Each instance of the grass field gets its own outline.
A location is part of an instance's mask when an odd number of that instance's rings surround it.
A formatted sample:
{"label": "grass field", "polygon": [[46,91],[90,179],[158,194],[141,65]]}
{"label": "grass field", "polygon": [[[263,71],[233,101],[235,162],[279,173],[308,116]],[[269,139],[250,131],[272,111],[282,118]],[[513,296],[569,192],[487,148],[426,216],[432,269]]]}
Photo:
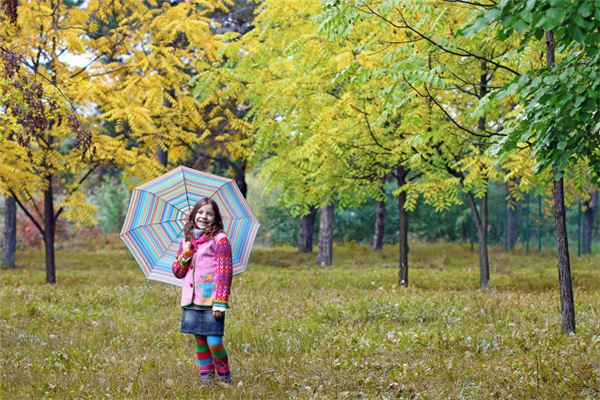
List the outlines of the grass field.
{"label": "grass field", "polygon": [[104,248],[101,242],[94,247],[77,250],[60,250],[57,255],[57,285],[44,284],[43,252],[18,252],[18,270],[0,269],[0,399],[138,398],[143,399],[311,399],[600,399],[600,256],[574,258],[572,267],[576,305],[577,335],[561,335],[556,265],[552,255],[508,255],[492,248],[491,291],[478,291],[477,256],[465,246],[453,244],[415,244],[411,249],[410,289],[397,288],[397,247],[387,247],[379,253],[355,244],[334,248],[335,267],[314,267],[314,255],[297,254],[293,248],[256,248],[252,254],[250,270],[234,279],[232,308],[227,315],[225,342],[229,352],[234,380],[233,387],[203,386],[198,381],[192,337],[178,333],[180,314],[178,288],[146,281],[129,253],[125,249]]}

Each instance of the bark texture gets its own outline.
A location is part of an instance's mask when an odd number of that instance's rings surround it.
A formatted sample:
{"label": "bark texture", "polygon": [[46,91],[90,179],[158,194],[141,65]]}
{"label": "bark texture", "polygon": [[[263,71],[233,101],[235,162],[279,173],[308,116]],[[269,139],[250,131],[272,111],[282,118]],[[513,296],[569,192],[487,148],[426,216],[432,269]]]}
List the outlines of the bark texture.
{"label": "bark texture", "polygon": [[372,246],[374,250],[378,250],[382,249],[383,245],[384,232],[385,224],[385,201],[377,201],[376,204],[375,222],[374,231],[373,244]]}
{"label": "bark texture", "polygon": [[2,265],[11,268],[16,268],[16,202],[14,197],[8,194],[5,200],[5,209],[4,232],[3,255]]}
{"label": "bark texture", "polygon": [[561,305],[561,314],[562,318],[561,327],[563,333],[574,333],[576,328],[575,323],[574,301],[570,266],[570,262],[566,224],[566,214],[564,202],[564,187],[563,178],[554,181],[553,190],[555,217],[555,225],[557,241],[558,265],[559,285]]}
{"label": "bark texture", "polygon": [[48,183],[48,187],[44,192],[44,238],[45,250],[46,272],[46,281],[53,284],[56,282],[55,267],[55,250],[54,246],[55,232],[55,224],[53,198],[52,177],[50,174],[47,178]]}
{"label": "bark texture", "polygon": [[[409,278],[408,273],[409,264],[408,263],[408,215],[405,209],[406,199],[406,192],[402,191],[398,196],[399,216],[399,287],[408,287]],[[406,183],[408,171],[400,165],[397,169],[397,176],[398,188],[403,187]]]}
{"label": "bark texture", "polygon": [[[573,295],[567,232],[566,227],[566,216],[564,200],[564,185],[563,178],[555,179],[553,185],[553,194],[555,217],[555,227],[557,242],[559,285],[561,304],[561,315],[562,319],[561,328],[563,333],[574,333],[576,329],[575,323],[574,300]],[[555,63],[555,40],[553,32],[551,31],[545,33],[546,45],[546,61],[548,67],[552,67]]]}
{"label": "bark texture", "polygon": [[333,205],[329,205],[321,208],[320,219],[319,236],[317,262],[320,266],[328,266],[332,265],[333,253],[332,255],[333,237],[334,207]]}
{"label": "bark texture", "polygon": [[313,249],[313,235],[314,225],[316,218],[316,207],[311,207],[308,214],[300,218],[299,224],[298,241],[298,251],[305,253],[312,253]]}
{"label": "bark texture", "polygon": [[505,187],[507,198],[506,214],[507,218],[506,233],[506,246],[507,250],[512,251],[515,249],[517,237],[517,210],[516,201],[513,196],[509,188],[509,182],[505,183]]}
{"label": "bark texture", "polygon": [[471,207],[472,212],[476,227],[478,239],[478,249],[480,273],[480,288],[486,290],[490,288],[490,274],[487,237],[488,221],[488,201],[487,194],[479,200],[479,209],[477,206],[477,201],[472,193],[468,193],[467,198]]}
{"label": "bark texture", "polygon": [[598,206],[599,197],[599,193],[597,190],[590,193],[590,198],[584,202],[585,211],[584,209],[582,228],[582,254],[591,254],[594,223]]}

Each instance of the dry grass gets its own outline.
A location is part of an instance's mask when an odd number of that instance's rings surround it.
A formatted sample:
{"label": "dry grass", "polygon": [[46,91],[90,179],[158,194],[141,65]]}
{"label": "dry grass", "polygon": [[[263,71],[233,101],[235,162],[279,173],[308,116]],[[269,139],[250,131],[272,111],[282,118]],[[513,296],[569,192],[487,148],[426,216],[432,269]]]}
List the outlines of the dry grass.
{"label": "dry grass", "polygon": [[574,337],[561,335],[556,265],[551,255],[508,255],[492,250],[492,291],[479,292],[477,257],[464,246],[445,244],[416,244],[411,250],[410,289],[397,288],[396,246],[376,253],[365,247],[348,245],[335,248],[335,267],[313,267],[314,255],[297,254],[292,248],[256,248],[253,254],[250,271],[235,278],[233,308],[228,313],[225,338],[235,379],[233,387],[199,385],[191,337],[179,334],[178,288],[146,281],[126,250],[99,246],[76,251],[62,250],[58,252],[57,285],[45,285],[42,252],[20,252],[18,270],[0,270],[0,399],[34,398],[247,399],[327,398],[404,399],[592,399],[600,395],[600,256],[575,259],[573,265],[578,332]]}

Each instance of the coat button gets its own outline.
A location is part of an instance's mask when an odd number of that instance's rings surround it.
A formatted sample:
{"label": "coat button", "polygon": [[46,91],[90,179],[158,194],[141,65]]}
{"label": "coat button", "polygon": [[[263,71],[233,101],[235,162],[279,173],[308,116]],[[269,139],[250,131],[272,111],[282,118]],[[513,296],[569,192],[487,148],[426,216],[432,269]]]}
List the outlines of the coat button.
{"label": "coat button", "polygon": [[193,283],[190,283],[189,286],[192,287],[193,287]]}

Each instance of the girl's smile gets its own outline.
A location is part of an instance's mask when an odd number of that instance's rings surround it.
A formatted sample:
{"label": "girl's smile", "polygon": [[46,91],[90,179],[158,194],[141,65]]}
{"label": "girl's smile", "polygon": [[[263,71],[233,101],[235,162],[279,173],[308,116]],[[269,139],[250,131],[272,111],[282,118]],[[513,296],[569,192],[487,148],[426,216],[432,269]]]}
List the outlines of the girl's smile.
{"label": "girl's smile", "polygon": [[211,226],[215,219],[215,214],[211,204],[206,204],[198,209],[194,219],[195,226],[199,229],[204,230]]}

